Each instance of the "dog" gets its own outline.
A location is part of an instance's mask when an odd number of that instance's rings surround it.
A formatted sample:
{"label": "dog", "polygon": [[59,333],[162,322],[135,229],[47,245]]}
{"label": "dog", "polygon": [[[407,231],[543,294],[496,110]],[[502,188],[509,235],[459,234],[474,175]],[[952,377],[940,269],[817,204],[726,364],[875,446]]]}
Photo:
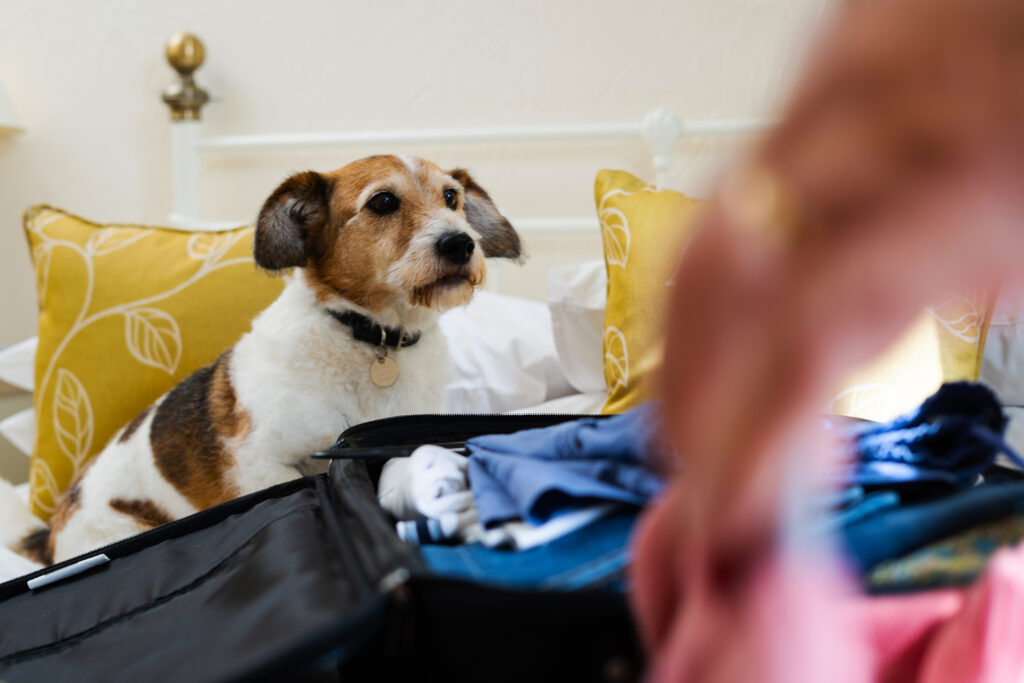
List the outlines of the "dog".
{"label": "dog", "polygon": [[279,298],[253,320],[251,330],[214,362],[194,373],[123,427],[58,500],[48,528],[24,509],[14,510],[9,487],[0,508],[5,523],[28,528],[0,530],[9,547],[43,564],[56,563],[245,494],[320,470],[307,456],[329,446],[347,426],[391,415],[433,411],[441,404],[448,349],[437,322],[441,311],[468,303],[485,276],[485,256],[522,260],[521,239],[484,191],[463,168],[446,172],[427,160],[406,156],[381,155],[362,159],[329,173],[303,172],[288,177],[266,200],[256,222],[253,251],[257,266],[275,272],[293,269]]}

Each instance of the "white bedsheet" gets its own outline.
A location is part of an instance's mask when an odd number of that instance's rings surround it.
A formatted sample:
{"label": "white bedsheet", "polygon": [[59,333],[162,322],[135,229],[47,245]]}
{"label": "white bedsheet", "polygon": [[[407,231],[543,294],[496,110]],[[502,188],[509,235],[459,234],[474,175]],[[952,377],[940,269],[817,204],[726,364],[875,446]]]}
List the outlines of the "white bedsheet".
{"label": "white bedsheet", "polygon": [[534,413],[545,414],[595,414],[600,412],[607,398],[606,392],[597,392],[573,394],[551,400],[536,406],[510,411],[515,414],[530,414]]}

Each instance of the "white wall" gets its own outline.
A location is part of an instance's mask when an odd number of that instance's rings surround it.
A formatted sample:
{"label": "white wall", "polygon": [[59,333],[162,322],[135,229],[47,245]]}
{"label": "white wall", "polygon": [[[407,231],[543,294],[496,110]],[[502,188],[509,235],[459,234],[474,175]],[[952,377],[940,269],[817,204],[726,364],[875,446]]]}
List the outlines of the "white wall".
{"label": "white wall", "polygon": [[[30,265],[21,234],[20,214],[27,205],[43,201],[104,222],[161,222],[169,204],[169,119],[158,93],[173,77],[162,56],[165,39],[177,29],[193,30],[206,42],[208,59],[197,78],[218,100],[206,109],[206,127],[212,133],[321,131],[350,129],[637,120],[648,110],[663,103],[685,118],[730,118],[768,114],[785,87],[797,49],[826,0],[526,1],[449,0],[408,2],[277,0],[230,2],[223,0],[0,0],[0,77],[28,125],[28,133],[0,139],[0,346],[34,334],[35,306]],[[510,215],[584,215],[591,211],[593,174],[601,166],[621,166],[651,176],[639,144],[410,149],[442,163],[468,165]],[[328,169],[378,149],[261,154],[219,153],[206,161],[208,218],[250,220],[262,200],[288,171],[309,167]],[[597,235],[581,239],[529,241],[535,263],[512,283],[512,289],[533,297],[544,294],[544,271],[550,261],[598,256]],[[674,185],[699,195],[713,169],[735,146],[708,140],[685,144]]]}

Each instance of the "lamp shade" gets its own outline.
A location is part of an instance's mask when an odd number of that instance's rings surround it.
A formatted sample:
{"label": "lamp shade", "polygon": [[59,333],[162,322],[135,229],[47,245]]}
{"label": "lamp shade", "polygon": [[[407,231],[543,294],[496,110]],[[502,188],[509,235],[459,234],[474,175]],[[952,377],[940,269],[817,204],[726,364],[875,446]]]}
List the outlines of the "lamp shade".
{"label": "lamp shade", "polygon": [[14,108],[10,98],[1,83],[0,86],[0,134],[5,133],[9,133],[21,131],[24,127]]}

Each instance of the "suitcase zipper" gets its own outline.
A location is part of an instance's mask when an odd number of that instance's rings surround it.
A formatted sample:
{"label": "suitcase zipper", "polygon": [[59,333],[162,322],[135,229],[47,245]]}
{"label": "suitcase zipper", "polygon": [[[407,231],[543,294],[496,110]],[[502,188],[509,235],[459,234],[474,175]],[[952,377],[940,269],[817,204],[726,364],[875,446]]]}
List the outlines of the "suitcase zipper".
{"label": "suitcase zipper", "polygon": [[421,414],[392,416],[369,421],[354,425],[343,432],[340,438],[354,446],[383,445],[376,440],[381,437],[404,440],[418,437],[422,432],[441,427],[456,427],[479,434],[492,433],[507,433],[557,424],[567,421],[590,417],[601,418],[607,416],[588,414],[511,414],[489,413],[427,413]]}
{"label": "suitcase zipper", "polygon": [[460,449],[468,438],[489,434],[506,434],[531,429],[548,427],[570,421],[586,418],[601,419],[610,416],[585,414],[420,414],[388,417],[355,425],[344,431],[331,447],[315,454],[314,457],[325,458],[338,457],[387,458],[407,455],[407,447],[430,443],[453,449]]}

